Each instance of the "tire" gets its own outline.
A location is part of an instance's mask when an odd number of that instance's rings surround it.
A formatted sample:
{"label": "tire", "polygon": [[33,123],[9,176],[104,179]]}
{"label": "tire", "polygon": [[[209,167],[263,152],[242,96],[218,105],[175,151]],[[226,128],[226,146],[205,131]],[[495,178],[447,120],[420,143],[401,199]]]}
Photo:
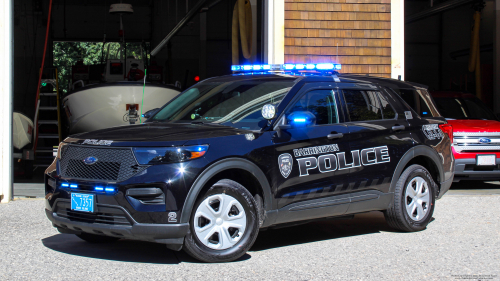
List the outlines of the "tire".
{"label": "tire", "polygon": [[228,262],[236,260],[245,254],[251,247],[255,241],[259,230],[259,208],[254,198],[250,192],[237,182],[227,179],[223,179],[214,184],[206,193],[199,197],[192,211],[190,222],[190,228],[184,242],[184,249],[189,255],[198,260],[211,263],[218,262]]}
{"label": "tire", "polygon": [[393,203],[389,207],[384,213],[386,220],[390,227],[401,231],[410,232],[419,231],[425,229],[428,224],[431,220],[433,215],[437,186],[427,169],[419,165],[411,165],[402,173],[395,187]]}
{"label": "tire", "polygon": [[110,243],[118,241],[121,238],[106,236],[98,235],[86,233],[82,232],[81,234],[76,234],[76,236],[85,241],[91,243]]}

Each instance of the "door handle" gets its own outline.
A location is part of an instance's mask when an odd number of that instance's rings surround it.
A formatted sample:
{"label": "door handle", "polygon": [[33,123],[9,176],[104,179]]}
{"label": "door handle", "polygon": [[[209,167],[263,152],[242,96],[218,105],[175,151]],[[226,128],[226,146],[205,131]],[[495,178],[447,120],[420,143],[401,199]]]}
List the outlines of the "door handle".
{"label": "door handle", "polygon": [[394,131],[398,131],[406,129],[405,128],[405,126],[403,125],[396,125],[392,127],[393,132]]}
{"label": "door handle", "polygon": [[327,137],[329,139],[335,139],[342,138],[343,136],[343,134],[341,133],[334,133],[332,134],[328,134]]}

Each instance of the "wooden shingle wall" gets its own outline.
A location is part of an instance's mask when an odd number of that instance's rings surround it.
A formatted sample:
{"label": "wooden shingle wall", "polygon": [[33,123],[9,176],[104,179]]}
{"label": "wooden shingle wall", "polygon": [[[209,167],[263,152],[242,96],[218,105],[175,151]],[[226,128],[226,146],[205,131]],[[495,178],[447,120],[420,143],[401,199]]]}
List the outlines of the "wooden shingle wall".
{"label": "wooden shingle wall", "polygon": [[391,73],[391,13],[390,0],[285,0],[285,63],[308,63],[337,62],[342,64],[341,73],[368,74],[375,76],[390,77]]}

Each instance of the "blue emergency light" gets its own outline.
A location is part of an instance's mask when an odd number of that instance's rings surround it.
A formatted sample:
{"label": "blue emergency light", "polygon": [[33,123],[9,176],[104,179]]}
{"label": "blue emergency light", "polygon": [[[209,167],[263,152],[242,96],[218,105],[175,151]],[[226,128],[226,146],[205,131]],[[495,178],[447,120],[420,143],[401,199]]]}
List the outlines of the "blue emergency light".
{"label": "blue emergency light", "polygon": [[332,71],[341,70],[341,64],[329,63],[319,63],[317,64],[275,64],[253,65],[232,65],[231,70],[235,72],[253,72],[257,71],[262,72],[271,72],[296,71],[307,70],[328,71]]}

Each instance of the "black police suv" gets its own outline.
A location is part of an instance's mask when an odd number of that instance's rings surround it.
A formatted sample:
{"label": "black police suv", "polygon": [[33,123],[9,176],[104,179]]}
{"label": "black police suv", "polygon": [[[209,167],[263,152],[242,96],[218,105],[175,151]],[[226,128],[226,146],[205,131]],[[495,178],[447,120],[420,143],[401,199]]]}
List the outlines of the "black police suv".
{"label": "black police suv", "polygon": [[[453,182],[454,162],[449,136],[442,131],[447,122],[439,114],[424,86],[389,79],[339,74],[332,71],[316,75],[293,73],[268,74],[264,73],[238,74],[208,79],[186,90],[153,114],[144,124],[117,127],[70,136],[60,144],[57,157],[45,173],[47,217],[60,232],[74,234],[87,242],[108,242],[124,238],[162,243],[172,250],[184,250],[196,259],[207,262],[224,262],[238,259],[250,249],[260,229],[286,224],[377,210],[383,212],[390,226],[401,231],[418,231],[424,229],[432,217],[435,200],[441,198]],[[425,105],[425,118],[405,102],[409,95]]]}

